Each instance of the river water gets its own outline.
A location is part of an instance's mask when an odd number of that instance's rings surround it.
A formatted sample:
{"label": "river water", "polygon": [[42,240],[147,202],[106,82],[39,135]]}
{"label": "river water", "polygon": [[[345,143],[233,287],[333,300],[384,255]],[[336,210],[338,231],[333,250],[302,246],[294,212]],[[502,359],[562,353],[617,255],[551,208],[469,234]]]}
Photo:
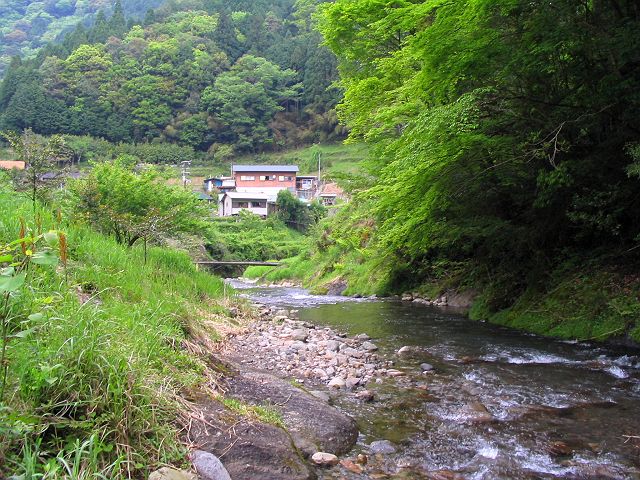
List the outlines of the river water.
{"label": "river water", "polygon": [[[584,343],[556,341],[468,320],[454,311],[404,302],[363,300],[310,295],[302,289],[257,287],[233,281],[242,294],[258,302],[297,309],[301,320],[343,331],[351,335],[367,333],[379,347],[380,358],[394,360],[394,367],[407,373],[406,377],[390,378],[366,386],[376,394],[376,402],[363,403],[348,395],[338,397],[334,404],[357,420],[361,434],[353,454],[367,451],[370,441],[386,439],[396,444],[396,453],[369,457],[377,464],[368,478],[552,479],[640,479],[640,352]],[[344,471],[329,471],[322,478],[367,478]],[[431,373],[422,373],[420,365],[426,361],[435,368]],[[404,346],[413,346],[410,355],[398,355],[397,350]]]}

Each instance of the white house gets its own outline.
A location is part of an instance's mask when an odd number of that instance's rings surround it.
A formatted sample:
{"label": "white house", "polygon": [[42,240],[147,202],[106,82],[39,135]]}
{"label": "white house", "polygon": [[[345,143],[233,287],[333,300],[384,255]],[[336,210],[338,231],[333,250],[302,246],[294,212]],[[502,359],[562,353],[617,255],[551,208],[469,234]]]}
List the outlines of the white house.
{"label": "white house", "polygon": [[228,216],[237,215],[243,210],[246,210],[260,216],[265,217],[275,209],[276,195],[271,195],[266,193],[254,192],[227,192],[219,195],[218,206],[218,215],[222,217]]}

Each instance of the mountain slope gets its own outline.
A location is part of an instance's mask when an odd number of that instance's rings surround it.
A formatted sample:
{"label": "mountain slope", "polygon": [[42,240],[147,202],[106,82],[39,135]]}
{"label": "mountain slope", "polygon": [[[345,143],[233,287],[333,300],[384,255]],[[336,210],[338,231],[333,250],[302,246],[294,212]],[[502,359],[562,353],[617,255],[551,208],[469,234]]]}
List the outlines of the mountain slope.
{"label": "mountain slope", "polygon": [[[55,0],[41,1],[19,0],[4,0],[0,5],[0,78],[10,61],[12,56],[30,57],[36,54],[40,48],[50,42],[59,40],[79,23],[87,25],[92,23],[100,10],[110,13],[114,12],[115,0]],[[147,10],[159,6],[163,0],[123,0],[122,5],[126,18],[138,18],[143,17]]]}

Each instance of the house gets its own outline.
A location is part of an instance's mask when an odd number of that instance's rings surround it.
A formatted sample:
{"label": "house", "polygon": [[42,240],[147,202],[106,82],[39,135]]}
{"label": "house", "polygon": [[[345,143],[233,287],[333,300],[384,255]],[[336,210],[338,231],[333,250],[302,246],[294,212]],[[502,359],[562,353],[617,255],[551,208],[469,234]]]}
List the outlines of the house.
{"label": "house", "polygon": [[308,200],[314,198],[316,195],[318,187],[318,177],[309,175],[298,175],[296,178],[296,191],[298,198]]}
{"label": "house", "polygon": [[287,189],[294,193],[296,192],[296,176],[298,171],[298,167],[294,165],[232,165],[232,171],[237,192],[258,192],[275,195],[282,190]]}
{"label": "house", "polygon": [[0,160],[0,169],[9,170],[24,170],[26,167],[26,163],[23,161],[4,160]]}
{"label": "house", "polygon": [[237,215],[243,210],[246,210],[260,216],[265,217],[275,211],[276,195],[259,192],[227,192],[219,194],[218,207],[218,215],[222,217]]}
{"label": "house", "polygon": [[197,197],[200,200],[208,202],[206,203],[210,203],[213,201],[213,197],[205,193],[195,191],[194,193]]}
{"label": "house", "polygon": [[205,192],[212,192],[215,188],[222,192],[234,190],[235,188],[235,180],[231,177],[226,177],[213,177],[204,179],[203,184],[203,188]]}
{"label": "house", "polygon": [[335,183],[326,183],[322,188],[319,195],[321,202],[325,205],[335,205],[338,198],[339,199],[344,199],[345,197],[344,191]]}

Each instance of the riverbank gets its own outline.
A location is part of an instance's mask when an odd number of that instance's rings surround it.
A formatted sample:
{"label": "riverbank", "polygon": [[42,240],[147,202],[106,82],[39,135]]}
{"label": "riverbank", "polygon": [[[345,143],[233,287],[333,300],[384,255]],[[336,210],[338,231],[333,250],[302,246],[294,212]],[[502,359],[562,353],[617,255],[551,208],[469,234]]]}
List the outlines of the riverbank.
{"label": "riverbank", "polygon": [[405,301],[429,305],[458,307],[468,311],[470,318],[553,338],[581,341],[591,340],[605,343],[640,346],[640,277],[633,269],[603,264],[594,260],[577,268],[566,265],[559,267],[546,281],[531,286],[518,295],[507,298],[502,298],[509,289],[496,282],[485,280],[470,281],[473,275],[451,274],[444,273],[442,278],[407,289],[394,287],[389,283],[388,269],[380,259],[372,259],[348,268],[323,254],[317,253],[310,257],[302,255],[284,261],[282,266],[250,268],[245,271],[245,276],[266,284],[290,282],[302,285],[319,294],[358,296],[380,295],[401,298]]}

